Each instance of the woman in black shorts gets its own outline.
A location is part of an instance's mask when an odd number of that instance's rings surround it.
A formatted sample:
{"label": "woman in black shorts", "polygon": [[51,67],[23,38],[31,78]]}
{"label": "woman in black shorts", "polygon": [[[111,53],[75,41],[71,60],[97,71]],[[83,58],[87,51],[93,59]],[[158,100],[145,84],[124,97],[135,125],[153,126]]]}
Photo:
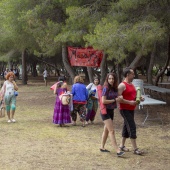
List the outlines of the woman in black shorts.
{"label": "woman in black shorts", "polygon": [[107,114],[101,114],[102,119],[104,123],[104,130],[102,136],[101,146],[100,151],[103,152],[110,152],[104,148],[104,147],[109,134],[111,142],[117,153],[117,156],[121,156],[125,153],[122,151],[120,151],[120,149],[117,145],[116,139],[115,136],[114,128],[113,123],[114,113],[114,109],[117,107],[116,102],[117,101],[119,101],[123,98],[119,97],[118,96],[118,89],[117,78],[115,74],[113,73],[109,73],[106,78],[103,89],[102,96],[102,103],[106,105]]}

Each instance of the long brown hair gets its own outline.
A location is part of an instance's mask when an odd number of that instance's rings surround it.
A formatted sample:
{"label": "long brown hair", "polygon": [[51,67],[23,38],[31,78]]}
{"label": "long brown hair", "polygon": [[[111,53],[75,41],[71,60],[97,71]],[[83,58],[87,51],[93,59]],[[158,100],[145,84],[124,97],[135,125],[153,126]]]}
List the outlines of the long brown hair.
{"label": "long brown hair", "polygon": [[[115,73],[108,73],[105,80],[104,85],[104,86],[108,88],[108,90],[114,89],[117,93],[118,89],[118,81],[117,77]],[[114,82],[112,87],[109,83],[108,80],[108,79],[110,75],[114,77]]]}

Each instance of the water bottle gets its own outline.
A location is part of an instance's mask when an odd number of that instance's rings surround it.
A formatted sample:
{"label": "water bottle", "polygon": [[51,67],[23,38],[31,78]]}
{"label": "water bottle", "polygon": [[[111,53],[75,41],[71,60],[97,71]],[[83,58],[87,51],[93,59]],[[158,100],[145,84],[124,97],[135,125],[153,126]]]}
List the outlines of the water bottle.
{"label": "water bottle", "polygon": [[140,87],[137,87],[136,90],[137,91],[136,94],[136,100],[137,104],[140,104],[141,95],[141,91]]}

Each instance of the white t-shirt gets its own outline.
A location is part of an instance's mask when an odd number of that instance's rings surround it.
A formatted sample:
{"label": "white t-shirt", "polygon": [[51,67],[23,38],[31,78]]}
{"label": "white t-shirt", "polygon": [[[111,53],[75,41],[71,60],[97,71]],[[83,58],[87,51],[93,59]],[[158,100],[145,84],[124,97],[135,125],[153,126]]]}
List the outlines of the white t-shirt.
{"label": "white t-shirt", "polygon": [[95,96],[94,97],[98,99],[97,88],[97,86],[95,84],[91,83],[85,88],[88,90],[96,90]]}
{"label": "white t-shirt", "polygon": [[43,73],[43,77],[47,77],[47,71],[46,69]]}

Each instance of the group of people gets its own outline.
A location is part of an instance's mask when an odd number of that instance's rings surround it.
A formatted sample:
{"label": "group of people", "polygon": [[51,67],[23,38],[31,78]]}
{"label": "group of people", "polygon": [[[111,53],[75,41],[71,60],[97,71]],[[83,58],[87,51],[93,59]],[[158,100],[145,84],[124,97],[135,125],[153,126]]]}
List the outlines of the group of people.
{"label": "group of people", "polygon": [[[65,124],[71,123],[71,118],[74,126],[76,125],[77,117],[77,113],[78,113],[80,117],[80,121],[82,122],[82,126],[84,127],[86,126],[84,125],[89,123],[89,119],[93,124],[98,107],[98,97],[96,88],[99,83],[99,79],[98,78],[94,78],[94,82],[89,84],[87,87],[84,85],[84,81],[82,77],[77,75],[74,79],[74,83],[72,87],[71,94],[70,93],[68,89],[67,84],[63,79],[59,79],[59,81],[55,87],[54,90],[54,94],[57,94],[56,99],[56,104],[55,102],[53,121],[55,124],[59,124],[61,126],[65,126]],[[70,105],[63,105],[60,96],[66,93],[68,93],[69,94],[67,95],[71,95],[72,104],[72,108]]]}
{"label": "group of people", "polygon": [[[144,153],[138,149],[136,142],[136,127],[134,119],[134,111],[137,104],[136,99],[136,90],[132,82],[134,75],[134,71],[130,68],[126,68],[124,71],[124,80],[118,86],[118,81],[116,75],[113,73],[109,73],[106,78],[104,84],[102,94],[102,102],[106,108],[106,113],[104,114],[101,113],[101,117],[104,123],[104,128],[102,136],[100,151],[103,152],[109,152],[105,147],[106,142],[109,135],[112,144],[115,149],[118,157],[124,155],[124,152],[128,152],[130,150],[124,146],[127,138],[130,138],[133,148],[135,154],[140,155]],[[59,80],[54,89],[54,94],[56,94],[56,100],[54,108],[53,123],[58,124],[61,126],[66,126],[66,124],[71,123],[75,126],[77,118],[77,114],[78,112],[83,127],[91,121],[92,124],[94,121],[98,106],[98,98],[97,87],[100,83],[99,79],[96,76],[93,83],[91,83],[86,87],[83,80],[81,76],[76,76],[74,79],[74,83],[72,86],[71,92],[68,90],[67,83],[64,81]],[[116,141],[113,122],[114,116],[114,109],[118,107],[122,116],[124,121],[122,132],[122,138],[119,148]],[[70,99],[72,101],[72,105],[63,105],[61,98],[62,94],[71,96]],[[142,97],[141,100],[145,100]]]}
{"label": "group of people", "polygon": [[[124,71],[124,79],[118,86],[118,81],[116,75],[113,73],[109,73],[106,78],[103,87],[101,101],[105,105],[106,109],[106,113],[104,115],[101,111],[101,117],[104,123],[104,128],[101,139],[101,143],[100,152],[111,152],[104,148],[108,137],[109,136],[112,145],[116,151],[118,157],[122,156],[124,153],[130,151],[125,145],[126,139],[130,137],[132,145],[134,154],[140,155],[144,153],[138,149],[136,142],[137,135],[136,134],[136,125],[134,119],[134,111],[137,104],[136,100],[136,90],[132,82],[134,75],[134,71],[130,68],[126,68]],[[76,76],[74,79],[74,83],[70,92],[68,89],[68,86],[63,77],[61,77],[54,87],[54,94],[56,94],[56,100],[54,108],[53,121],[54,124],[59,124],[59,126],[67,126],[66,124],[72,123],[75,127],[77,119],[77,114],[78,112],[83,127],[89,123],[89,121],[94,122],[95,117],[98,107],[98,98],[97,87],[100,83],[99,79],[95,76],[93,83],[90,83],[86,88],[83,78],[80,76]],[[0,92],[1,104],[5,104],[8,118],[8,123],[15,122],[14,116],[16,107],[16,93],[15,93],[18,89],[18,87],[14,80],[16,75],[12,72],[8,72],[6,76],[6,81],[4,82]],[[119,148],[116,141],[113,121],[114,119],[114,110],[118,107],[122,117],[124,121],[122,132],[122,138]],[[63,105],[61,96],[69,96],[68,103],[64,104]],[[145,100],[142,97],[141,100]]]}
{"label": "group of people", "polygon": [[6,68],[5,71],[2,71],[1,76],[4,78],[2,79],[6,79],[6,74],[7,76],[8,72],[13,72],[16,78],[17,77],[19,80],[19,69],[18,68],[10,69]]}
{"label": "group of people", "polygon": [[[124,79],[118,86],[118,81],[116,75],[113,73],[109,73],[106,78],[103,87],[101,99],[106,108],[106,112],[104,115],[101,111],[101,117],[104,123],[104,129],[102,135],[100,151],[103,152],[109,152],[105,147],[106,142],[109,135],[112,146],[116,149],[117,156],[121,156],[129,150],[125,145],[126,139],[130,137],[134,154],[140,155],[144,153],[138,149],[136,142],[137,135],[136,134],[136,127],[134,119],[134,111],[137,104],[136,100],[136,90],[132,82],[134,75],[134,71],[130,68],[126,68],[124,71]],[[70,92],[68,89],[68,86],[62,76],[55,86],[54,90],[54,94],[56,94],[56,100],[54,108],[53,121],[54,124],[59,124],[59,126],[67,126],[66,124],[72,123],[75,127],[77,119],[77,114],[78,112],[83,127],[89,123],[89,121],[94,122],[95,117],[98,107],[98,98],[97,87],[100,83],[99,79],[95,76],[93,83],[90,83],[86,88],[83,78],[80,76],[76,76],[74,79],[74,83]],[[16,107],[16,93],[15,93],[18,89],[18,87],[14,80],[16,75],[12,72],[8,72],[6,76],[6,81],[4,82],[0,92],[1,104],[5,104],[8,118],[8,123],[15,122],[14,116]],[[122,117],[124,121],[122,132],[122,138],[119,148],[116,141],[113,121],[114,119],[114,110],[118,107]],[[69,96],[68,103],[64,104],[62,102],[62,96]],[[145,100],[142,97],[141,100]]]}

